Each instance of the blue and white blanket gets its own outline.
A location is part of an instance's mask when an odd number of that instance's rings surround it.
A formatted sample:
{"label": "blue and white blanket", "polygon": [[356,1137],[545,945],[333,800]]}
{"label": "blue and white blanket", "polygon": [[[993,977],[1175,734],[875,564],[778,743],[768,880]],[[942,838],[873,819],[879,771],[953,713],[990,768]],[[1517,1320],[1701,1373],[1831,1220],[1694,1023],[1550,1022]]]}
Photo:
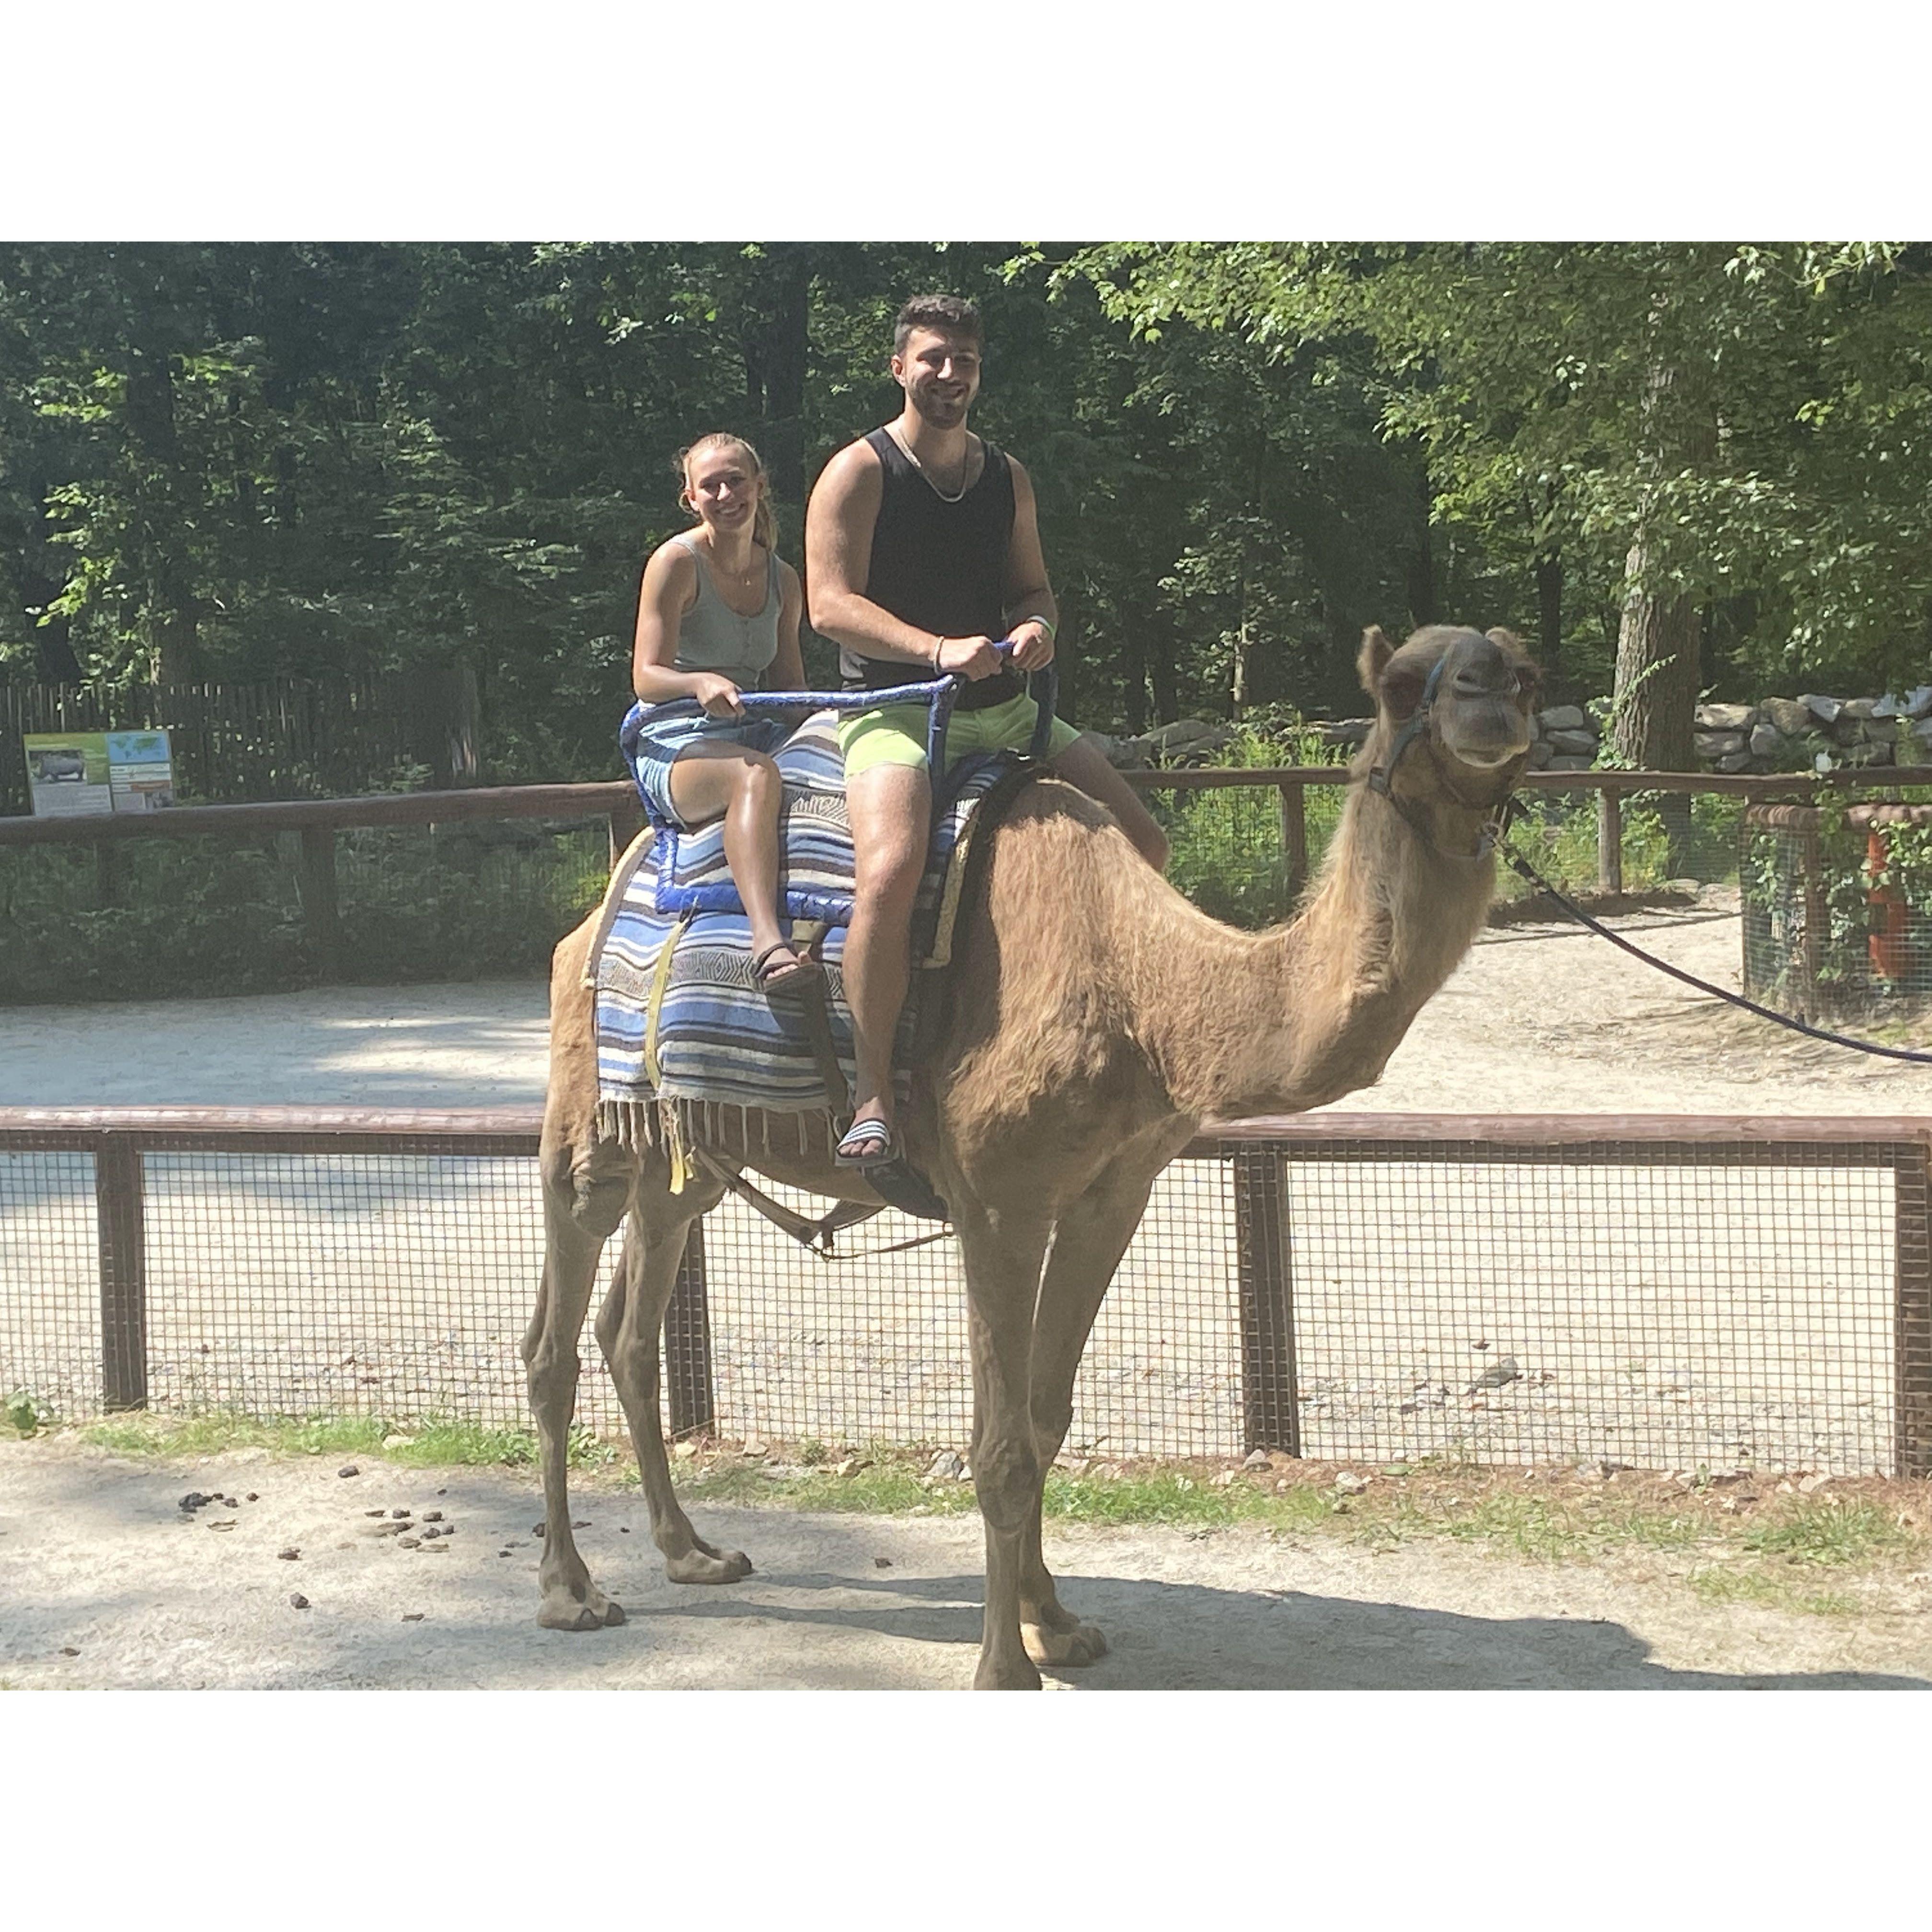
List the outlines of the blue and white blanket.
{"label": "blue and white blanket", "polygon": [[[828,1112],[831,1106],[796,998],[769,998],[752,975],[749,931],[724,858],[722,820],[692,830],[658,832],[632,848],[608,892],[602,924],[585,972],[595,991],[601,1136],[628,1142],[658,1139],[660,1102],[685,1123],[676,1137],[689,1144],[689,1106],[708,1104],[800,1114]],[[852,847],[832,713],[812,717],[776,755],[786,783],[780,826],[780,876],[788,915],[829,923],[821,946],[833,1046],[848,1083],[854,1078],[850,1018],[843,994],[842,952],[852,894]],[[948,963],[968,844],[978,802],[1016,761],[1006,754],[962,760],[949,772],[914,918],[915,964],[934,968]],[[914,1007],[910,1001],[899,1038],[902,1052],[909,1038]]]}

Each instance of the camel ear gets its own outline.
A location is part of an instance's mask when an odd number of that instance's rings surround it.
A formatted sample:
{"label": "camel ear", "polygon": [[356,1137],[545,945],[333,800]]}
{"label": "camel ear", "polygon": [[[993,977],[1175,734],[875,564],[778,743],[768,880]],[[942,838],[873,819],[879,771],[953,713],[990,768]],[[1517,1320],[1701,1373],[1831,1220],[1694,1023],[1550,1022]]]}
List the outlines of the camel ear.
{"label": "camel ear", "polygon": [[1372,698],[1378,698],[1382,674],[1396,650],[1378,626],[1370,626],[1364,632],[1358,661],[1358,670],[1364,689]]}

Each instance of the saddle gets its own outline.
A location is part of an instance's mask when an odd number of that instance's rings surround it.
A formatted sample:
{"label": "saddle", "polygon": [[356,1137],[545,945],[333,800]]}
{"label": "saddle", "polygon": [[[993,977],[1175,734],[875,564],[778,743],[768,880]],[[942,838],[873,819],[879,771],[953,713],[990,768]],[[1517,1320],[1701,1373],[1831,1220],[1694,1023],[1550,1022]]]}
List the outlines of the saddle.
{"label": "saddle", "polygon": [[[725,1110],[740,1109],[739,1147],[752,1112],[768,1146],[776,1123],[792,1116],[804,1152],[808,1124],[822,1124],[834,1138],[842,1128],[856,1073],[842,960],[854,893],[852,844],[832,712],[813,715],[774,756],[784,781],[778,833],[781,912],[794,945],[811,948],[824,970],[802,995],[769,996],[754,977],[748,925],[724,856],[722,820],[692,830],[659,826],[633,843],[614,873],[584,974],[595,991],[598,1138],[664,1148],[670,1159],[673,1190],[680,1191],[707,1148],[723,1147]],[[914,987],[897,1034],[897,1097],[906,1100],[910,1079],[903,1063],[916,1028],[920,993],[950,961],[971,851],[1010,798],[1037,768],[1011,753],[965,758],[950,768],[934,802],[932,832],[913,920]],[[907,1211],[943,1220],[946,1209],[926,1180],[903,1162],[866,1174],[874,1190]]]}

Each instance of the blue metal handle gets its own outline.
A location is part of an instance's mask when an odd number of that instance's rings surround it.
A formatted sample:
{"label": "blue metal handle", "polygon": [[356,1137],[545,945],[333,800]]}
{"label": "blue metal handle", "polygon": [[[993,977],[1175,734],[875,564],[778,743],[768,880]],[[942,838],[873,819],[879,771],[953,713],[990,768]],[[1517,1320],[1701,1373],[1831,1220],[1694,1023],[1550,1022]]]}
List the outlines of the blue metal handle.
{"label": "blue metal handle", "polygon": [[[944,771],[944,746],[952,709],[970,681],[957,674],[932,680],[894,686],[821,692],[740,692],[740,703],[746,712],[805,710],[859,710],[891,704],[923,704],[929,708],[928,748],[929,770],[936,776]],[[626,716],[620,731],[620,749],[634,777],[636,747],[645,721],[704,715],[704,707],[695,698],[681,698],[652,704],[636,702]],[[1028,674],[1028,689],[1036,698],[1039,713],[1027,755],[1037,760],[1044,758],[1050,742],[1058,698],[1057,664],[1051,662],[1040,670]],[[1008,658],[1016,648],[1010,640],[1000,640],[994,648]]]}

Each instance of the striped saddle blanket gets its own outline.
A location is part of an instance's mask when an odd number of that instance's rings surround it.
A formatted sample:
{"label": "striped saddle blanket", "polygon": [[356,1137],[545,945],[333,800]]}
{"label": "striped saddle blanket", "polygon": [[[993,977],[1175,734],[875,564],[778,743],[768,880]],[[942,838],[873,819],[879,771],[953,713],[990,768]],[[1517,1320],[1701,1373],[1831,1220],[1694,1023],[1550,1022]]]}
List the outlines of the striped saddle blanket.
{"label": "striped saddle blanket", "polygon": [[[832,1109],[800,998],[767,996],[753,979],[749,930],[724,855],[722,820],[691,830],[662,831],[632,845],[612,880],[585,975],[595,989],[601,1137],[656,1142],[665,1124],[685,1145],[701,1138],[691,1109],[722,1106],[802,1115]],[[793,922],[819,921],[832,1047],[848,1083],[854,1078],[850,1024],[842,986],[842,951],[853,889],[852,846],[832,713],[821,712],[808,719],[775,756],[785,779],[778,848],[784,910]],[[1020,762],[1006,753],[962,759],[946,776],[914,920],[914,964],[933,969],[947,963],[976,808],[993,786]],[[915,1003],[909,1000],[899,1035],[902,1052],[910,1037]]]}

